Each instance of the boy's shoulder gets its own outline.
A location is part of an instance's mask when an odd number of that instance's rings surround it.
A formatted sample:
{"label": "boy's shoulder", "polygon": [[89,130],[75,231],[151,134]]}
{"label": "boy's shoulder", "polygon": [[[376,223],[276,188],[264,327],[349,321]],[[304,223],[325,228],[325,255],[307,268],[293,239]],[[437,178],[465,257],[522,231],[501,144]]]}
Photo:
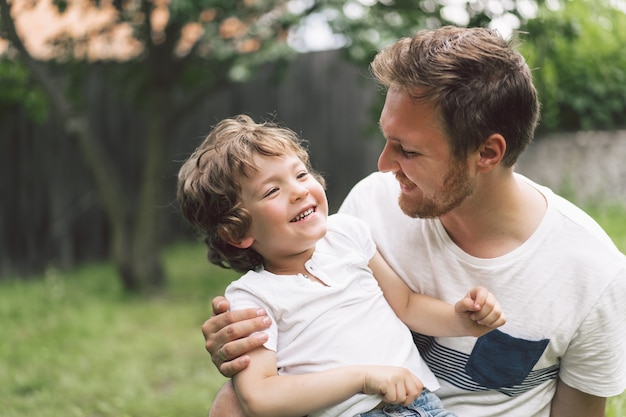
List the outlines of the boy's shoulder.
{"label": "boy's shoulder", "polygon": [[327,224],[327,232],[324,239],[325,244],[318,245],[318,247],[327,247],[334,251],[356,250],[361,252],[369,248],[373,243],[369,226],[366,222],[351,215],[340,213],[329,216]]}
{"label": "boy's shoulder", "polygon": [[329,232],[342,233],[348,233],[360,230],[369,228],[366,222],[352,215],[344,213],[337,213],[329,216],[327,223],[327,228]]}

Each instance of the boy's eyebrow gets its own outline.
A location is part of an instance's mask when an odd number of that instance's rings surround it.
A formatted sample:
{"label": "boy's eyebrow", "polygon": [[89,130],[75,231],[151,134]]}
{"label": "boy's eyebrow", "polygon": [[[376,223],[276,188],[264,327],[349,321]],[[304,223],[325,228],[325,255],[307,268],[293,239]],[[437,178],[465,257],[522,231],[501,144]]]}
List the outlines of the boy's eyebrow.
{"label": "boy's eyebrow", "polygon": [[[280,173],[268,176],[264,178],[263,176],[263,172],[258,171],[255,175],[250,178],[258,178],[259,180],[252,189],[255,194],[262,194],[266,185],[276,180]],[[294,169],[299,166],[302,165],[303,168],[306,168],[305,164],[297,157],[293,162],[287,169]]]}

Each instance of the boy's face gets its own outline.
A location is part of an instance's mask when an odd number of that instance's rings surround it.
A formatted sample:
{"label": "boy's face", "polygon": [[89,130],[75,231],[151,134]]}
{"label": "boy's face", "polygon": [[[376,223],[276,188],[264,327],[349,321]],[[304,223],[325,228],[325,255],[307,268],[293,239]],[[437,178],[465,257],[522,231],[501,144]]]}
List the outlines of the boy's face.
{"label": "boy's face", "polygon": [[306,260],[312,255],[316,242],[326,235],[326,222],[328,214],[328,205],[324,188],[308,171],[300,159],[292,155],[281,157],[271,157],[256,155],[253,161],[258,170],[249,176],[239,179],[242,190],[241,198],[243,205],[250,215],[252,220],[251,228],[242,242],[242,246],[254,248],[264,259],[266,268],[271,271],[269,265],[284,265],[286,260],[302,255]]}

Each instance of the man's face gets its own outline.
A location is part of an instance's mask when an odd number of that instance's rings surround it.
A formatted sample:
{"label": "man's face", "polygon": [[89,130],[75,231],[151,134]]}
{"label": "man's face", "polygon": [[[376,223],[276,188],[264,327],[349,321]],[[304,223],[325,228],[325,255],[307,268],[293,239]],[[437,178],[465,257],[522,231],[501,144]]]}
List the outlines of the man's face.
{"label": "man's face", "polygon": [[378,161],[379,170],[385,172],[393,172],[400,184],[401,190],[399,198],[399,205],[403,212],[411,217],[430,218],[442,216],[460,205],[474,190],[474,182],[469,174],[466,161],[457,159],[452,155],[450,145],[438,125],[438,115],[432,105],[426,102],[415,102],[405,91],[395,88],[389,88],[380,120],[380,127],[387,141]]}

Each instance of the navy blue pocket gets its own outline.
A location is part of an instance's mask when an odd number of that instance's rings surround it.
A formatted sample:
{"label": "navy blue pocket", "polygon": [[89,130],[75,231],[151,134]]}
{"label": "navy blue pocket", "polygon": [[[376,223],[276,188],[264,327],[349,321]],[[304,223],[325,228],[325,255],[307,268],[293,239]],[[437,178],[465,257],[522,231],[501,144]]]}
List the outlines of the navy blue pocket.
{"label": "navy blue pocket", "polygon": [[479,384],[490,389],[497,389],[521,384],[531,371],[543,353],[549,342],[548,339],[533,341],[513,337],[498,330],[494,330],[478,339],[472,351],[465,368],[466,372]]}

